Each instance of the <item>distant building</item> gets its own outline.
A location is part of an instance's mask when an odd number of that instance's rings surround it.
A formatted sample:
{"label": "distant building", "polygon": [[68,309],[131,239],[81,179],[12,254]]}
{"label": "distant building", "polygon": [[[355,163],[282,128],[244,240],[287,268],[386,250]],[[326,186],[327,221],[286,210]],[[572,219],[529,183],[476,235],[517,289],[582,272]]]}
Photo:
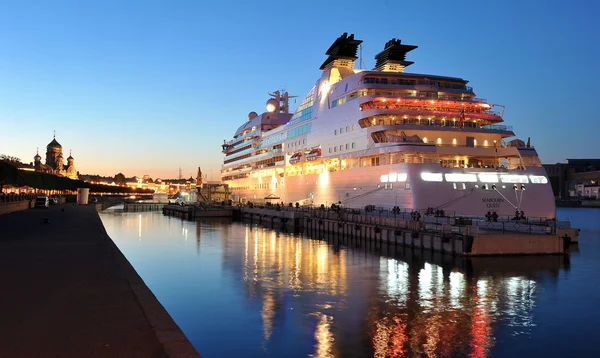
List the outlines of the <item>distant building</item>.
{"label": "distant building", "polygon": [[567,199],[575,197],[598,197],[598,191],[597,187],[600,180],[600,159],[567,159],[565,163],[547,164],[543,165],[546,171],[554,192],[555,197],[561,199]]}
{"label": "distant building", "polygon": [[34,157],[34,171],[62,176],[72,179],[78,179],[78,174],[74,164],[74,159],[71,154],[67,159],[67,163],[65,166],[63,156],[62,147],[56,140],[55,135],[53,139],[47,146],[46,157],[44,165],[42,162],[42,157],[40,156],[38,151]]}

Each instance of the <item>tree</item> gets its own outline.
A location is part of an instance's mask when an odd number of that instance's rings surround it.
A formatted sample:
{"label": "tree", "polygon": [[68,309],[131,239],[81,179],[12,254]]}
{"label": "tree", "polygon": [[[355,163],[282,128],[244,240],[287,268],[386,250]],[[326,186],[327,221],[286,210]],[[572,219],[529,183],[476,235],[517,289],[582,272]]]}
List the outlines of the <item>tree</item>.
{"label": "tree", "polygon": [[119,173],[115,175],[114,180],[115,184],[120,185],[125,185],[126,183],[126,178],[123,173]]}

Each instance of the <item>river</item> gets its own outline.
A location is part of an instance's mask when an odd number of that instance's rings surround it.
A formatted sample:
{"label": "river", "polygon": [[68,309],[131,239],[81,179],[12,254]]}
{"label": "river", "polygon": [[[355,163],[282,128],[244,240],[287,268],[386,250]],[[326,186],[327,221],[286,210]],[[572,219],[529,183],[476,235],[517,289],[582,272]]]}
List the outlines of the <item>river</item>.
{"label": "river", "polygon": [[596,331],[600,324],[600,221],[600,209],[559,208],[558,218],[571,220],[574,227],[581,228],[579,245],[572,246],[570,256],[496,257],[467,259],[360,242],[339,243],[338,239],[318,240],[237,222],[217,220],[191,222],[164,216],[160,213],[124,213],[118,210],[108,210],[100,214],[107,232],[203,357],[395,357],[406,356],[535,357],[600,357]]}

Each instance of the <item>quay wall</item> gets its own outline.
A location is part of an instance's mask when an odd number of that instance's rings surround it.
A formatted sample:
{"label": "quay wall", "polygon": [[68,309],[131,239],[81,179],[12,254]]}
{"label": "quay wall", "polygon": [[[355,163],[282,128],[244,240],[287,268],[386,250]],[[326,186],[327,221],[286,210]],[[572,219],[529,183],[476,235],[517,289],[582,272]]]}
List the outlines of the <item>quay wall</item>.
{"label": "quay wall", "polygon": [[33,207],[33,201],[31,200],[24,200],[22,201],[4,202],[0,203],[0,215],[9,213],[28,209]]}
{"label": "quay wall", "polygon": [[201,208],[189,205],[184,206],[176,205],[165,205],[161,208],[164,215],[179,217],[189,220],[193,220],[197,218],[219,218],[226,217],[230,218],[233,217],[233,209],[229,208]]}
{"label": "quay wall", "polygon": [[[237,208],[239,218],[248,220],[273,228],[286,229],[290,231],[300,231],[310,235],[331,234],[395,245],[400,245],[416,249],[440,252],[448,254],[476,256],[483,255],[519,255],[562,254],[566,252],[571,241],[542,230],[531,232],[511,232],[504,230],[483,230],[476,226],[463,224],[448,218],[432,218],[428,221],[414,221],[401,218],[391,218],[325,211],[314,211],[310,212],[278,210],[259,208]],[[576,229],[561,229],[560,234],[572,237],[576,233]]]}
{"label": "quay wall", "polygon": [[582,200],[581,202],[581,206],[583,207],[600,208],[600,200]]}
{"label": "quay wall", "polygon": [[472,250],[470,255],[522,255],[555,254],[564,252],[564,238],[556,236],[550,236],[519,234],[515,233],[510,235],[495,235],[491,234],[483,235],[474,239]]}
{"label": "quay wall", "polygon": [[0,237],[0,281],[8,295],[0,295],[0,329],[5,335],[0,356],[13,357],[62,357],[66,355],[76,357],[145,357],[192,358],[200,356],[171,317],[108,235],[94,205],[54,205],[47,209],[25,210],[8,215],[0,215],[0,226],[2,230]]}

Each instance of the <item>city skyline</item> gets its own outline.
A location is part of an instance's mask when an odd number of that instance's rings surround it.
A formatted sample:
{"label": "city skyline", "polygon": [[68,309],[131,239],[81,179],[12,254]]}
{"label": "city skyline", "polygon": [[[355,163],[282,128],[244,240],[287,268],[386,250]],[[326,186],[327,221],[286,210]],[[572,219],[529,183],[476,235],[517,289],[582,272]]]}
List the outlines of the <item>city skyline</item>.
{"label": "city skyline", "polygon": [[592,88],[599,76],[593,61],[600,51],[595,36],[593,16],[600,6],[590,1],[574,6],[555,1],[503,2],[480,4],[430,3],[426,6],[385,1],[370,15],[359,10],[364,4],[341,6],[308,1],[285,10],[277,2],[220,4],[119,2],[62,2],[51,4],[0,4],[0,29],[3,45],[0,49],[0,118],[5,134],[0,142],[0,153],[18,157],[25,163],[32,162],[38,146],[43,153],[55,129],[57,141],[73,153],[81,174],[141,176],[146,174],[156,178],[178,178],[179,168],[194,177],[198,166],[217,181],[223,156],[220,147],[224,138],[228,141],[250,111],[263,112],[268,92],[283,88],[302,99],[320,75],[319,67],[331,42],[343,32],[353,33],[363,41],[363,61],[366,68],[374,67],[374,57],[392,37],[419,46],[407,59],[416,63],[406,71],[466,78],[478,96],[506,106],[505,119],[523,141],[530,137],[543,163],[556,163],[568,158],[598,157],[600,151],[585,144],[595,142]]}

